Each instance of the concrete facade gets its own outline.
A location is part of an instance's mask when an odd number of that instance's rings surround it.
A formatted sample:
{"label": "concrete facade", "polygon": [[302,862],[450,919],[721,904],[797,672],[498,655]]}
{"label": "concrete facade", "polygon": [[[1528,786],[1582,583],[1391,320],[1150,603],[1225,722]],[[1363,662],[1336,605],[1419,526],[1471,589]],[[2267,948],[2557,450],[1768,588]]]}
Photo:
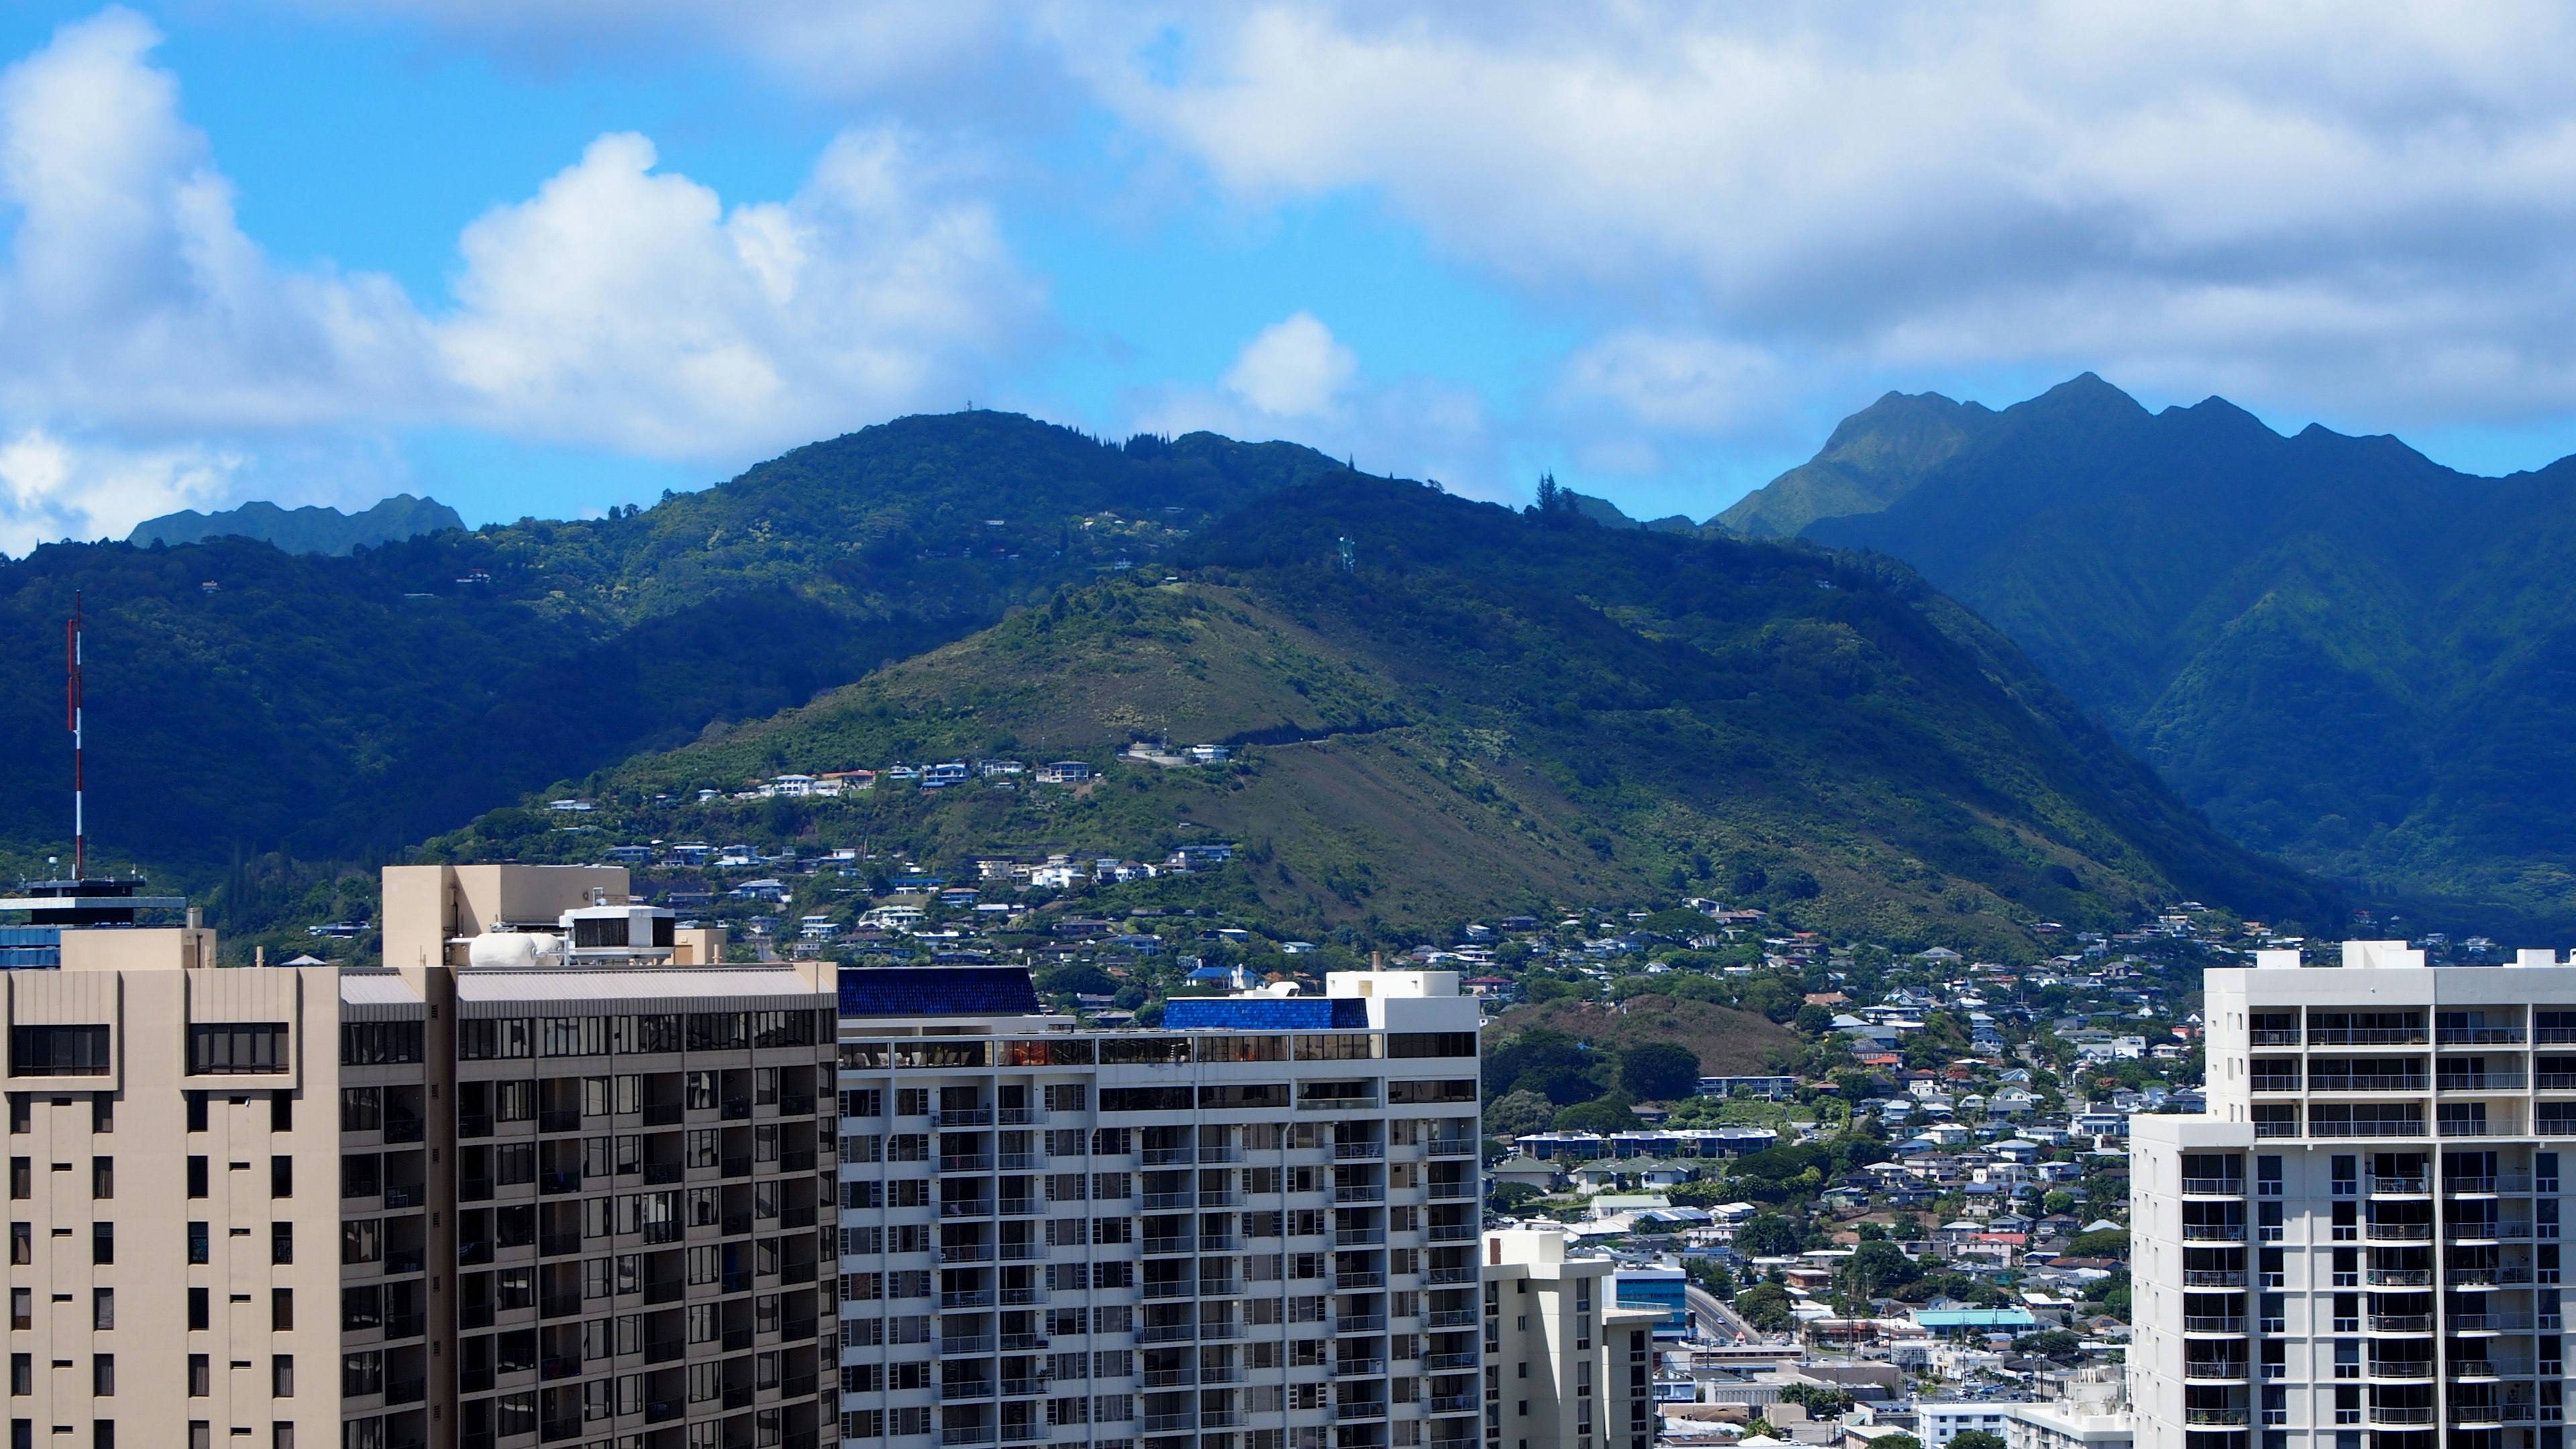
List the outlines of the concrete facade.
{"label": "concrete facade", "polygon": [[1245,997],[1171,1002],[1164,1030],[1095,1030],[1036,1013],[1024,971],[854,970],[843,974],[840,1429],[846,1444],[1088,1444],[1108,1449],[1344,1449],[1474,1443],[1477,1411],[1477,1008],[1447,973],[1336,973],[1324,998]]}
{"label": "concrete facade", "polygon": [[2137,1328],[2128,1363],[2141,1449],[2342,1449],[2378,1449],[2561,1449],[2564,1389],[2560,1297],[2561,1160],[2576,1142],[2576,970],[2529,951],[2506,968],[2429,968],[2400,942],[2351,942],[2338,969],[2302,968],[2296,952],[2262,952],[2256,969],[2206,974],[2208,1113],[2134,1118],[2132,1252]]}
{"label": "concrete facade", "polygon": [[1486,1234],[1483,1273],[1485,1442],[1488,1449],[1648,1449],[1656,1429],[1654,1331],[1668,1315],[1658,1308],[1622,1308],[1615,1303],[1614,1264],[1606,1259],[1568,1258],[1564,1234],[1552,1229],[1498,1231]]}
{"label": "concrete facade", "polygon": [[623,870],[402,866],[386,871],[386,971],[215,967],[214,935],[201,929],[64,929],[60,970],[6,976],[12,1218],[11,1445],[517,1449],[559,1443],[591,1449],[811,1449],[830,1420],[828,1212],[832,1181],[831,967],[679,968],[667,915],[631,905]]}

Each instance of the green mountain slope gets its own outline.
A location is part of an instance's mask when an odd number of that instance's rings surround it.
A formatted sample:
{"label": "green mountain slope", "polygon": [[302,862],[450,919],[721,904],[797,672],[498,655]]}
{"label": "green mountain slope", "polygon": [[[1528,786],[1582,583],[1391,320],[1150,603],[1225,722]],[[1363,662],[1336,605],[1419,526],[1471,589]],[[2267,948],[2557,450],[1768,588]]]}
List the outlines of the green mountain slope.
{"label": "green mountain slope", "polygon": [[2496,480],[2445,470],[2390,437],[2346,437],[2315,427],[2286,438],[2219,398],[2154,415],[2090,374],[2003,412],[1986,433],[1881,510],[1811,523],[1805,538],[1898,556],[2012,637],[2051,678],[2158,768],[2179,793],[2243,843],[2485,930],[2544,929],[2576,924],[2576,667],[2576,603],[2556,561],[2576,535],[2576,461]]}
{"label": "green mountain slope", "polygon": [[[714,831],[689,795],[789,770],[816,772],[992,754],[1089,759],[1108,773],[1089,791],[883,788],[833,828],[954,868],[985,852],[1139,855],[1206,838],[1242,843],[1241,884],[1283,920],[1415,928],[1487,913],[1705,892],[1768,902],[1787,920],[1903,941],[1952,938],[2027,955],[2032,921],[2121,921],[2143,903],[2189,894],[2290,917],[2332,920],[2337,907],[2301,880],[2222,841],[2052,690],[2006,642],[1897,566],[1803,549],[1534,518],[1414,486],[1341,474],[1274,494],[1182,548],[1174,584],[1130,576],[1079,589],[774,719],[629,764],[602,786],[609,830],[693,839]],[[441,845],[459,854],[595,850],[510,810]],[[1241,746],[1228,770],[1166,769],[1112,758],[1137,736]]]}
{"label": "green mountain slope", "polygon": [[395,850],[516,797],[697,736],[713,722],[765,716],[896,659],[976,631],[1067,582],[1159,558],[1218,513],[1340,465],[1289,444],[1243,445],[1206,435],[1114,446],[1014,415],[981,412],[904,420],[793,451],[722,485],[609,518],[433,533],[338,557],[296,555],[237,537],[175,547],[52,545],[0,568],[0,751],[19,766],[0,774],[0,847],[26,859],[68,846],[68,743],[62,731],[62,636],[76,588],[87,598],[91,833],[109,861],[140,860],[201,881],[246,849],[329,861]]}
{"label": "green mountain slope", "polygon": [[346,555],[354,550],[464,526],[454,510],[431,499],[401,493],[350,515],[328,507],[309,506],[288,510],[260,500],[211,514],[185,510],[147,520],[131,530],[126,541],[140,547],[192,543],[220,537],[241,537],[269,543],[288,553]]}
{"label": "green mountain slope", "polygon": [[1867,408],[1842,421],[1813,460],[1788,471],[1718,515],[1712,523],[1749,537],[1793,537],[1816,519],[1879,511],[1903,496],[1935,468],[1962,453],[1991,431],[1998,415],[1975,403],[1961,404],[1934,393],[1909,395],[1891,391]]}

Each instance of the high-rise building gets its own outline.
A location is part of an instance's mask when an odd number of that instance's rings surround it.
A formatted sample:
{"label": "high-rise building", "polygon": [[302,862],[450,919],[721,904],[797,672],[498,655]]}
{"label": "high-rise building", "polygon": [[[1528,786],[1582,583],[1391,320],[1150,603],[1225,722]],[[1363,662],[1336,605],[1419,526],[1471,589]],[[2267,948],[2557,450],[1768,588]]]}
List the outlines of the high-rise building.
{"label": "high-rise building", "polygon": [[1487,1449],[1648,1449],[1656,1431],[1654,1334],[1670,1313],[1663,1307],[1620,1307],[1615,1300],[1614,1264],[1607,1258],[1568,1258],[1564,1233],[1551,1228],[1487,1233],[1482,1271],[1485,1354],[1483,1370],[1484,1439]]}
{"label": "high-rise building", "polygon": [[829,1420],[832,987],[828,967],[717,967],[714,933],[675,931],[668,914],[629,903],[623,870],[499,866],[393,868],[385,873],[385,971],[304,967],[218,969],[211,930],[64,925],[58,969],[6,974],[11,1447],[470,1449],[722,1449],[815,1446]]}
{"label": "high-rise building", "polygon": [[2129,1373],[2138,1449],[2502,1449],[2562,1449],[2561,1162],[2576,1145],[2576,971],[2537,951],[2504,968],[2430,968],[2401,942],[2348,942],[2339,969],[2303,969],[2296,951],[2260,952],[2256,968],[2206,973],[2207,1113],[2195,1116],[2138,1115],[2131,1123],[2134,1323]]}
{"label": "high-rise building", "polygon": [[1158,1030],[1096,1030],[1040,1013],[1024,969],[852,969],[841,974],[841,1434],[849,1444],[1089,1444],[1098,1449],[1469,1449],[1479,1440],[1477,1008],[1447,972],[1331,974],[1324,997],[1265,995],[1171,1000]]}

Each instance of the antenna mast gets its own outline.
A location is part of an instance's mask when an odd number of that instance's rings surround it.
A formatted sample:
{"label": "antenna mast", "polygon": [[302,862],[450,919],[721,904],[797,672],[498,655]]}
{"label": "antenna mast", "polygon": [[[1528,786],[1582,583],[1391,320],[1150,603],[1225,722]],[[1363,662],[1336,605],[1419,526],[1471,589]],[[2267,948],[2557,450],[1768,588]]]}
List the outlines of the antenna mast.
{"label": "antenna mast", "polygon": [[75,591],[75,612],[67,624],[67,725],[73,740],[75,827],[74,846],[75,866],[73,880],[87,879],[85,849],[85,785],[83,769],[82,658],[82,612],[80,591]]}

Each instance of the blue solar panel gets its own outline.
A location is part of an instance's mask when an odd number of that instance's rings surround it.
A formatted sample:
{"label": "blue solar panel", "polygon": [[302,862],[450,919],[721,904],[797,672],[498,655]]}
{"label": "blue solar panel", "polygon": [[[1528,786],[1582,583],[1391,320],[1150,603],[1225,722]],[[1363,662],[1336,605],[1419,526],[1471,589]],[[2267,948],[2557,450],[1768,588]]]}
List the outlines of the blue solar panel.
{"label": "blue solar panel", "polygon": [[956,966],[932,968],[896,967],[843,967],[838,974],[840,1015],[846,1017],[1016,1015],[1035,1014],[1040,1008],[1026,967]]}
{"label": "blue solar panel", "polygon": [[1166,1002],[1163,1023],[1167,1029],[1186,1030],[1309,1031],[1368,1029],[1366,1002],[1360,998],[1253,998],[1174,998]]}

